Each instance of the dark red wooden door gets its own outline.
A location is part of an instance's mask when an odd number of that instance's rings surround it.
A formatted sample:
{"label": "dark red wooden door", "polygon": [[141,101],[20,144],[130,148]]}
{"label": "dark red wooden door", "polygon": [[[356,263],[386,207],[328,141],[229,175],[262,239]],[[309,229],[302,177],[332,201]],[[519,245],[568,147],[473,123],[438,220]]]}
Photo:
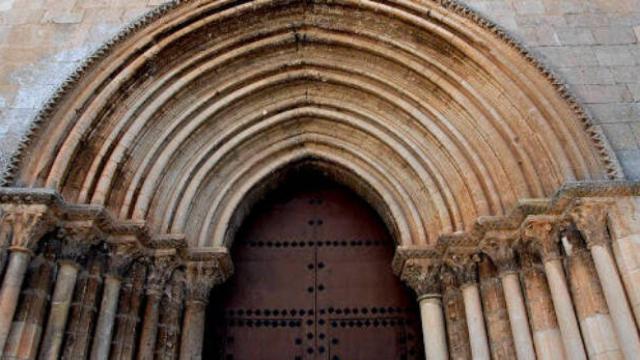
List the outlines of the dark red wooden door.
{"label": "dark red wooden door", "polygon": [[258,205],[239,233],[232,251],[236,272],[229,282],[212,293],[208,316],[204,355],[206,359],[265,360],[328,359],[332,360],[423,359],[423,354],[417,309],[413,296],[392,273],[390,268],[394,247],[386,229],[375,212],[349,190],[321,178],[305,176],[296,178]]}

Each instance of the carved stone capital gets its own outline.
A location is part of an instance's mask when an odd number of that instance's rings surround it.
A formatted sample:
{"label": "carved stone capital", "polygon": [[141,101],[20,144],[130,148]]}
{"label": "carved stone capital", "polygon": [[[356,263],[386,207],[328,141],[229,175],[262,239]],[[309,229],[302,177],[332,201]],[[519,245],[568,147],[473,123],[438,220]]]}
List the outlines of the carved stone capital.
{"label": "carved stone capital", "polygon": [[217,260],[210,260],[208,261],[189,261],[186,266],[185,272],[186,282],[186,289],[187,301],[190,302],[208,303],[210,291],[213,287],[222,283],[226,280],[227,276],[226,271]]}
{"label": "carved stone capital", "polygon": [[537,253],[543,261],[547,261],[561,258],[559,247],[559,242],[560,238],[557,223],[557,218],[549,216],[529,216],[524,222],[521,228],[521,235],[523,242],[525,242],[531,250]]}
{"label": "carved stone capital", "polygon": [[146,290],[148,295],[154,295],[161,296],[167,282],[168,281],[177,265],[173,256],[160,256],[152,259],[147,279],[147,286]]}
{"label": "carved stone capital", "polygon": [[3,234],[7,234],[7,241],[12,249],[27,251],[32,251],[37,243],[45,234],[53,229],[56,221],[48,206],[46,205],[35,204],[31,205],[27,204],[3,204],[2,209],[1,227]]}
{"label": "carved stone capital", "polygon": [[582,235],[589,248],[596,245],[605,246],[609,241],[609,236],[607,230],[607,216],[608,214],[606,205],[601,203],[580,201],[576,206],[572,208],[569,214],[577,229]]}
{"label": "carved stone capital", "polygon": [[419,299],[427,297],[441,296],[441,280],[440,275],[441,261],[435,259],[425,258],[415,258],[406,260],[403,270],[400,276],[401,280],[405,282],[408,286],[414,290]]}
{"label": "carved stone capital", "polygon": [[118,278],[123,278],[129,270],[133,262],[144,255],[142,251],[138,245],[133,243],[122,243],[118,244],[107,244],[108,255],[107,266],[107,273]]}
{"label": "carved stone capital", "polygon": [[516,259],[516,234],[511,231],[499,231],[491,231],[486,233],[481,245],[482,252],[489,256],[498,270],[499,274],[505,274],[519,271]]}
{"label": "carved stone capital", "polygon": [[458,286],[458,281],[455,274],[454,273],[451,268],[447,266],[443,266],[441,269],[440,280],[441,278],[441,285],[444,293],[448,290],[446,289],[457,288]]}
{"label": "carved stone capital", "polygon": [[105,235],[101,232],[97,225],[94,221],[70,221],[62,224],[58,231],[58,236],[62,241],[62,249],[59,257],[61,261],[67,261],[78,264],[89,255],[90,249],[104,239]]}
{"label": "carved stone capital", "polygon": [[474,284],[478,282],[477,271],[477,264],[479,260],[479,257],[477,253],[451,253],[446,256],[444,260],[445,265],[450,269],[455,276],[457,281],[460,285],[462,287]]}

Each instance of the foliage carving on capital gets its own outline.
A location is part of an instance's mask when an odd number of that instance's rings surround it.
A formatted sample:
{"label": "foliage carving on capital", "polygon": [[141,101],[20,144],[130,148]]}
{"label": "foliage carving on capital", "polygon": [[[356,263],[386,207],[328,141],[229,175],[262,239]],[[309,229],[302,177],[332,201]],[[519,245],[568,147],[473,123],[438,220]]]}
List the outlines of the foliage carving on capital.
{"label": "foliage carving on capital", "polygon": [[212,288],[224,282],[227,278],[226,269],[223,268],[217,260],[209,260],[207,261],[191,261],[187,263],[185,271],[186,283],[186,289],[187,301],[192,302],[208,303],[209,298],[209,294]]}
{"label": "foliage carving on capital", "polygon": [[139,259],[144,255],[142,250],[137,244],[131,243],[121,243],[119,244],[107,244],[108,257],[107,264],[107,270],[110,275],[120,278],[124,278],[134,261]]}
{"label": "foliage carving on capital", "polygon": [[451,253],[446,256],[444,260],[445,265],[452,271],[461,287],[477,283],[477,264],[479,261],[479,255],[476,253]]}
{"label": "foliage carving on capital", "polygon": [[521,236],[523,241],[527,246],[531,250],[538,254],[543,261],[548,261],[561,258],[559,247],[560,238],[556,218],[549,216],[530,216],[525,221],[521,229]]}
{"label": "foliage carving on capital", "polygon": [[101,232],[94,222],[90,221],[74,221],[62,224],[58,231],[58,236],[62,241],[62,247],[60,255],[60,259],[64,261],[70,261],[77,264],[89,255],[90,249],[104,239],[105,235]]}
{"label": "foliage carving on capital", "polygon": [[607,229],[607,220],[608,212],[605,204],[597,202],[590,202],[581,200],[574,206],[568,214],[575,225],[577,230],[581,233],[584,240],[589,248],[596,245],[604,246],[609,243],[609,235]]}
{"label": "foliage carving on capital", "polygon": [[424,258],[414,258],[410,259],[407,259],[400,277],[407,285],[415,291],[416,295],[420,298],[431,296],[440,296],[441,292],[441,273],[440,271],[442,262],[436,259]]}
{"label": "foliage carving on capital", "polygon": [[177,265],[174,256],[159,256],[152,259],[151,262],[149,272],[147,279],[147,288],[146,290],[148,295],[154,295],[161,296],[167,282],[171,276]]}
{"label": "foliage carving on capital", "polygon": [[6,235],[5,241],[13,248],[32,251],[41,238],[55,226],[55,219],[50,211],[49,207],[45,205],[6,204],[2,208],[2,216],[1,221],[2,233]]}
{"label": "foliage carving on capital", "polygon": [[514,232],[510,231],[500,231],[491,231],[486,234],[481,246],[482,252],[486,254],[492,261],[500,274],[505,274],[519,271],[516,259],[516,237]]}

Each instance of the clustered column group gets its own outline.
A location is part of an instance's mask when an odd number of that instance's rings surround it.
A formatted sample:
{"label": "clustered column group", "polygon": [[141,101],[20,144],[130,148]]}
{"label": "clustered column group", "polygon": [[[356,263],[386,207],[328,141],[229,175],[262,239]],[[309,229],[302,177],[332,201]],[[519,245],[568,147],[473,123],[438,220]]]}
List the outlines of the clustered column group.
{"label": "clustered column group", "polygon": [[204,314],[210,289],[229,277],[230,269],[217,253],[194,254],[186,252],[180,253],[174,248],[145,248],[129,234],[123,237],[105,234],[92,221],[66,222],[55,218],[45,206],[21,205],[3,210],[0,250],[9,259],[3,271],[0,289],[0,358],[5,359],[168,359],[197,359],[201,357],[204,328]]}
{"label": "clustered column group", "polygon": [[611,247],[611,241],[607,227],[607,206],[597,203],[585,203],[574,207],[562,216],[534,215],[527,217],[518,228],[488,228],[480,238],[441,244],[437,247],[421,250],[416,248],[407,250],[401,273],[402,279],[416,291],[420,303],[427,359],[588,359],[635,359],[640,353],[638,323],[627,300],[626,292]]}

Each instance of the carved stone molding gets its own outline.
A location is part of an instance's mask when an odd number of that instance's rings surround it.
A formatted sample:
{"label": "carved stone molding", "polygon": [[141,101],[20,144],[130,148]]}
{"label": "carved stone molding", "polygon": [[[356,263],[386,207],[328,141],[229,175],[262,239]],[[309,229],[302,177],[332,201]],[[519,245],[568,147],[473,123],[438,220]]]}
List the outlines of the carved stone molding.
{"label": "carved stone molding", "polygon": [[452,271],[461,287],[476,284],[478,280],[477,271],[477,263],[479,260],[479,256],[476,252],[458,253],[449,253],[444,259],[444,264]]}
{"label": "carved stone molding", "polygon": [[521,237],[523,241],[529,249],[537,253],[543,261],[550,261],[561,257],[559,246],[560,237],[557,217],[549,216],[529,216],[524,221],[520,231]]}
{"label": "carved stone molding", "polygon": [[90,248],[106,238],[106,236],[99,228],[95,221],[87,220],[82,221],[69,221],[62,223],[58,231],[58,236],[63,241],[60,257],[60,261],[69,261],[77,264],[88,255]]}
{"label": "carved stone molding", "polygon": [[165,287],[165,285],[171,276],[177,265],[175,257],[171,256],[160,256],[152,259],[147,279],[147,283],[146,290],[148,295],[154,295],[161,296]]}
{"label": "carved stone molding", "polygon": [[187,262],[185,271],[186,283],[186,289],[187,301],[190,302],[208,303],[210,291],[213,287],[222,283],[226,280],[227,277],[225,269],[221,267],[219,261],[213,260],[206,261],[191,261]]}
{"label": "carved stone molding", "polygon": [[505,231],[501,230],[495,230],[487,233],[480,246],[483,252],[491,259],[501,275],[518,271],[518,266],[516,258],[516,247],[517,233],[509,230]]}
{"label": "carved stone molding", "polygon": [[55,226],[57,220],[53,215],[47,205],[35,204],[31,205],[21,204],[3,204],[2,207],[1,229],[4,234],[8,234],[7,239],[10,243],[11,248],[17,250],[32,251],[40,239]]}
{"label": "carved stone molding", "polygon": [[569,216],[574,223],[578,231],[581,233],[589,248],[596,245],[606,246],[609,242],[609,235],[607,229],[607,205],[601,202],[591,201],[584,201],[581,199],[575,202],[576,205],[569,211]]}
{"label": "carved stone molding", "polygon": [[134,261],[142,257],[144,254],[141,248],[136,243],[111,243],[106,245],[108,251],[107,270],[108,274],[120,278],[125,277]]}
{"label": "carved stone molding", "polygon": [[456,276],[451,268],[447,266],[443,266],[440,273],[441,285],[441,286],[444,292],[448,289],[453,289],[458,288],[458,281],[456,277]]}
{"label": "carved stone molding", "polygon": [[429,297],[441,296],[441,261],[437,259],[423,258],[416,258],[412,259],[408,259],[405,264],[401,276],[401,280],[405,282],[408,286],[414,290],[419,299]]}

